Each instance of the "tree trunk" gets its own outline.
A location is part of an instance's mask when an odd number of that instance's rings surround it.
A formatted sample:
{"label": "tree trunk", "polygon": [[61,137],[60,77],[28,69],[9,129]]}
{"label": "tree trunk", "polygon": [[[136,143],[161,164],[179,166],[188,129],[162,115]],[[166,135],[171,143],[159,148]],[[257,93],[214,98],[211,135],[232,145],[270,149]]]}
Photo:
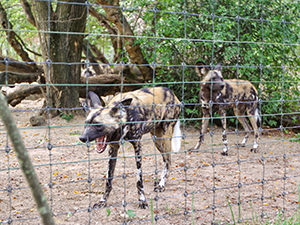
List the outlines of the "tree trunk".
{"label": "tree trunk", "polygon": [[[83,35],[85,28],[87,12],[85,0],[69,0],[62,3],[57,3],[55,13],[49,2],[39,1],[32,1],[37,16],[36,23],[39,30],[41,30],[40,37],[42,48],[43,58],[46,63],[44,67],[47,83],[51,84],[50,88],[47,91],[47,105],[54,108],[73,108],[79,105],[79,100],[78,84],[80,84],[80,77],[82,45],[84,36]],[[55,116],[59,111],[55,110],[50,113]],[[72,5],[71,2],[77,3]]]}

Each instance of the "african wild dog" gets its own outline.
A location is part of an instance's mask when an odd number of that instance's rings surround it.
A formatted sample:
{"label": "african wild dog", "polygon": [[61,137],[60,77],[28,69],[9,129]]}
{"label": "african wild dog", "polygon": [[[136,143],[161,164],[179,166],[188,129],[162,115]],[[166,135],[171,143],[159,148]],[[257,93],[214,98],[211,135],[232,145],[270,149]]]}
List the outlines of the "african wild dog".
{"label": "african wild dog", "polygon": [[87,117],[85,127],[80,139],[83,142],[90,142],[96,139],[96,151],[101,154],[109,144],[109,160],[105,193],[99,203],[95,204],[94,207],[105,207],[107,200],[112,189],[112,181],[119,147],[123,139],[128,141],[134,146],[137,171],[137,186],[139,198],[139,208],[147,208],[146,199],[144,195],[142,172],[141,139],[143,135],[150,132],[156,147],[162,155],[164,163],[164,168],[161,175],[160,181],[155,183],[154,191],[163,191],[165,187],[166,177],[171,164],[171,157],[170,153],[172,150],[176,152],[180,150],[181,136],[179,116],[181,107],[179,101],[172,91],[167,88],[161,87],[156,87],[152,88],[147,88],[125,93],[121,93],[116,96],[108,103],[106,107],[101,106],[99,98],[95,93],[89,91],[89,96],[93,105],[96,109],[91,110]]}
{"label": "african wild dog", "polygon": [[203,119],[206,118],[203,122],[201,127],[199,140],[192,150],[198,149],[204,140],[204,135],[207,131],[209,121],[212,111],[211,112],[212,107],[217,108],[221,117],[223,133],[222,131],[224,147],[222,155],[228,155],[228,144],[226,134],[226,113],[225,109],[229,107],[233,108],[238,120],[242,125],[246,132],[245,136],[241,144],[243,148],[246,144],[251,128],[246,118],[246,114],[248,114],[250,122],[254,131],[254,144],[252,150],[250,151],[257,152],[260,132],[259,131],[261,120],[258,107],[258,93],[255,87],[249,81],[233,79],[230,80],[226,79],[224,81],[221,71],[221,64],[217,65],[214,70],[209,70],[202,62],[197,62],[195,69],[197,74],[202,80],[200,87],[200,96],[203,113]]}

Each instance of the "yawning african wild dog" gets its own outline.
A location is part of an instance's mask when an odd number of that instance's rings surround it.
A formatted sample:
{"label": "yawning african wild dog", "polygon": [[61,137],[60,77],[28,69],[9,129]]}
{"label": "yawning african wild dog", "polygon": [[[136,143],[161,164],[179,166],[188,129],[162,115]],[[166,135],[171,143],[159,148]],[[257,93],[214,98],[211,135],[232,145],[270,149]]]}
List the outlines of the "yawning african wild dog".
{"label": "yawning african wild dog", "polygon": [[141,139],[143,135],[150,132],[156,147],[162,154],[164,164],[164,168],[162,172],[160,181],[155,184],[155,191],[164,191],[167,174],[171,163],[171,155],[169,154],[172,150],[176,152],[180,150],[181,136],[179,116],[181,107],[179,101],[172,91],[167,88],[161,87],[155,87],[153,88],[146,88],[130,92],[119,94],[113,98],[111,100],[106,107],[102,107],[98,96],[94,92],[89,92],[89,96],[93,105],[96,106],[96,109],[91,110],[86,120],[86,124],[83,132],[79,139],[83,142],[90,142],[96,139],[96,151],[101,154],[109,144],[109,156],[108,169],[105,193],[99,203],[95,204],[94,207],[105,207],[107,200],[112,189],[112,181],[116,163],[119,146],[122,140],[127,140],[134,146],[137,171],[137,186],[139,198],[139,208],[147,208],[146,199],[144,195],[142,174]]}
{"label": "yawning african wild dog", "polygon": [[214,70],[210,70],[201,63],[197,62],[195,69],[197,74],[203,80],[200,84],[200,95],[203,113],[203,121],[199,141],[192,150],[198,149],[204,140],[204,134],[206,133],[209,121],[209,117],[211,117],[212,107],[217,108],[220,114],[222,123],[223,133],[222,132],[224,147],[222,155],[228,155],[228,144],[226,134],[226,113],[225,109],[229,107],[233,108],[238,120],[242,125],[246,132],[245,136],[241,144],[243,148],[246,144],[251,129],[245,115],[248,114],[250,122],[254,131],[254,144],[251,150],[252,151],[257,153],[259,136],[260,134],[259,129],[261,120],[258,107],[258,94],[256,89],[249,81],[232,79],[233,80],[224,80],[221,71],[221,66],[219,63]]}

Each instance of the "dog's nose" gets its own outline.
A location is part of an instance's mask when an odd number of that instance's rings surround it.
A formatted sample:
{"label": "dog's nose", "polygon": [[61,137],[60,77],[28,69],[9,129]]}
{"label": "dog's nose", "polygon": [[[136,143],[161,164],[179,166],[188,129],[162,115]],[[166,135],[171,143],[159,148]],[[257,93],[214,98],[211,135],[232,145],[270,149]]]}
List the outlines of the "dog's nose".
{"label": "dog's nose", "polygon": [[88,142],[87,141],[87,137],[82,135],[79,137],[79,140],[84,143]]}

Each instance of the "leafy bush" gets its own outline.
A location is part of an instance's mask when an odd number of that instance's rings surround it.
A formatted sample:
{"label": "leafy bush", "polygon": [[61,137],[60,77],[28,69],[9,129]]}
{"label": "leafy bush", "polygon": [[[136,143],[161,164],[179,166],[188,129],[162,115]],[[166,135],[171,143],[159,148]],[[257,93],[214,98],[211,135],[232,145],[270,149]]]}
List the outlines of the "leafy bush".
{"label": "leafy bush", "polygon": [[[284,117],[291,117],[295,124],[299,124],[299,119],[292,113],[300,111],[299,97],[300,93],[299,59],[300,49],[298,44],[300,29],[298,25],[299,19],[295,18],[294,14],[300,7],[296,2],[279,3],[269,0],[264,0],[260,5],[256,2],[238,3],[232,0],[224,0],[215,4],[208,2],[188,3],[184,6],[179,0],[170,2],[166,0],[150,7],[156,7],[159,11],[145,11],[143,17],[146,24],[142,36],[159,38],[139,39],[139,43],[142,47],[148,61],[157,63],[155,82],[167,86],[175,91],[176,95],[185,102],[185,118],[196,118],[202,114],[198,103],[199,87],[199,79],[195,73],[193,65],[198,60],[214,65],[220,62],[224,65],[223,74],[226,79],[235,78],[249,80],[258,88],[261,101],[260,107],[265,126],[278,127],[282,122],[282,115],[290,114]],[[153,3],[144,0],[142,4],[149,6]],[[182,13],[186,9],[187,14]]]}

